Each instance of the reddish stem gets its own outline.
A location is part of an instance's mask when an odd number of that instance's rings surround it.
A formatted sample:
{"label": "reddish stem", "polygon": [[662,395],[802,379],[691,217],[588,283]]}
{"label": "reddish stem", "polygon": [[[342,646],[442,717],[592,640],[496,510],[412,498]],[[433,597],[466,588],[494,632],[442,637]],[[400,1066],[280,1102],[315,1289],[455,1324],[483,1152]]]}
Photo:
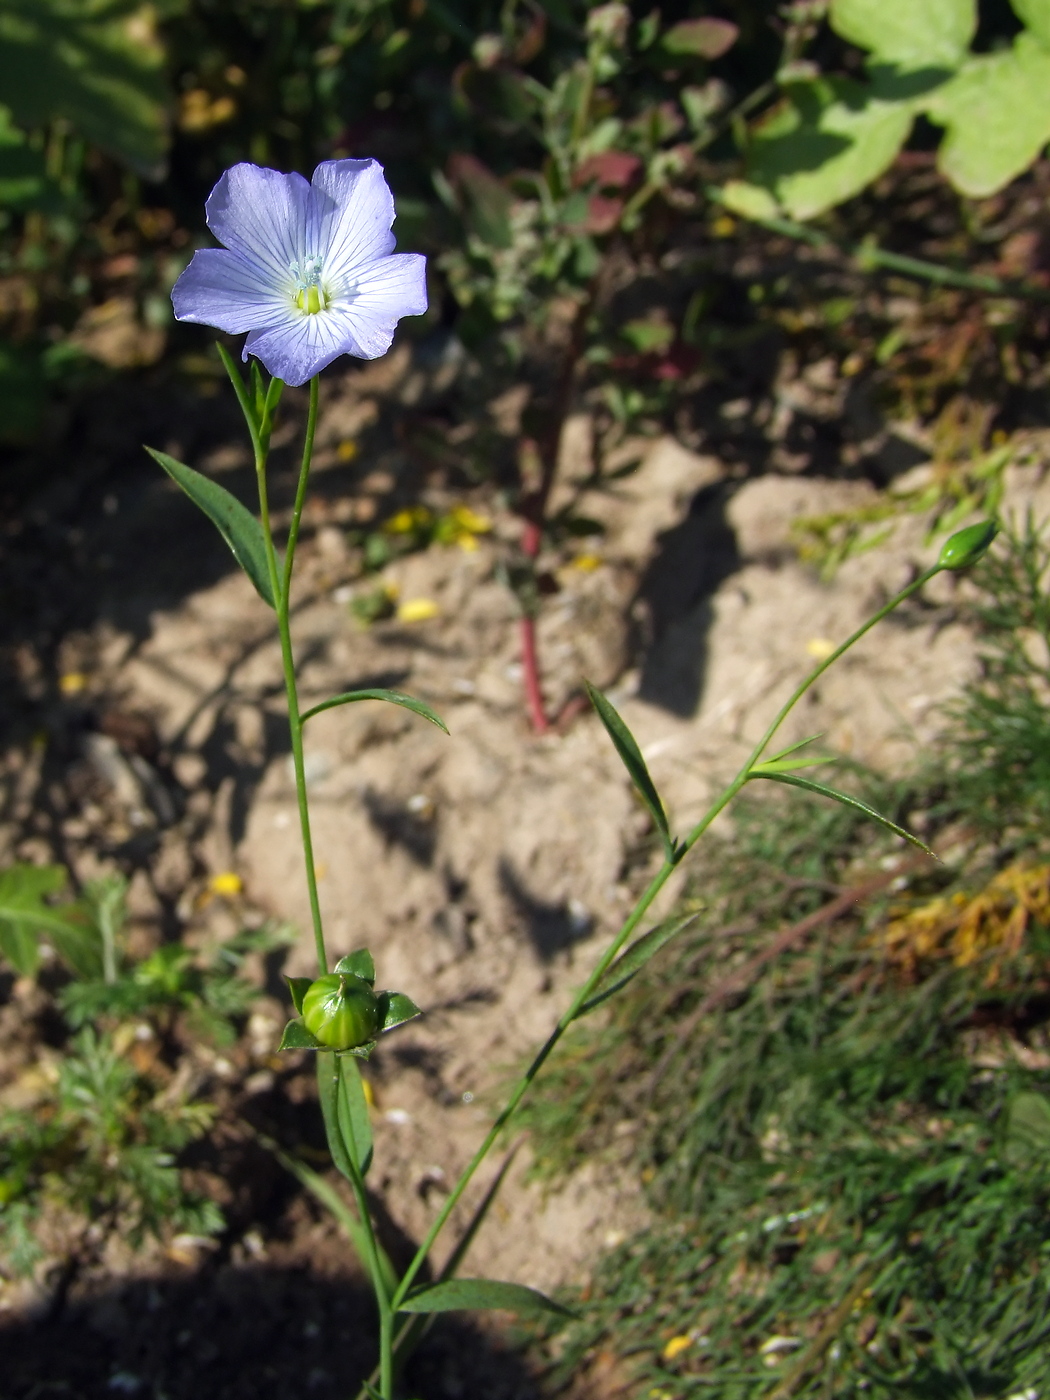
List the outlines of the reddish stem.
{"label": "reddish stem", "polygon": [[538,734],[546,734],[550,727],[545,708],[540,682],[536,643],[535,617],[526,614],[521,617],[521,655],[525,693],[528,712],[534,731]]}

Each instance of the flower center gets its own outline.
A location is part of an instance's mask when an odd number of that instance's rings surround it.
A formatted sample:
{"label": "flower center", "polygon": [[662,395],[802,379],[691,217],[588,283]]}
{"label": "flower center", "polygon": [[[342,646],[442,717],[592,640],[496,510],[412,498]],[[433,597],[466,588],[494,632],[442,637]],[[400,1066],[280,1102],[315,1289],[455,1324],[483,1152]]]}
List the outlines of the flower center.
{"label": "flower center", "polygon": [[321,274],[323,262],[321,255],[311,255],[289,264],[289,270],[295,280],[297,291],[296,302],[299,308],[308,314],[315,314],[326,308],[329,299],[321,283]]}

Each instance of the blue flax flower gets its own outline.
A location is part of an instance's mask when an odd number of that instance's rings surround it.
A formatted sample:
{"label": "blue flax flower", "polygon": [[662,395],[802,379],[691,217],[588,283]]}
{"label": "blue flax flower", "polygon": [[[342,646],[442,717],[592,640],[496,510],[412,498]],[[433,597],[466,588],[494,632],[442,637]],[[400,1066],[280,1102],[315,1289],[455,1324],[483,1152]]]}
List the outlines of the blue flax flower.
{"label": "blue flax flower", "polygon": [[377,161],[344,159],[320,163],[309,182],[297,173],[287,174],[245,163],[231,167],[219,180],[205,204],[208,227],[225,247],[198,251],[173,288],[172,299],[177,320],[207,324],[232,334],[248,332],[242,358],[254,354],[271,373],[295,387],[304,383],[343,353],[370,360],[388,351],[399,318],[427,310],[424,256],[395,253],[391,227],[395,212],[392,196]]}

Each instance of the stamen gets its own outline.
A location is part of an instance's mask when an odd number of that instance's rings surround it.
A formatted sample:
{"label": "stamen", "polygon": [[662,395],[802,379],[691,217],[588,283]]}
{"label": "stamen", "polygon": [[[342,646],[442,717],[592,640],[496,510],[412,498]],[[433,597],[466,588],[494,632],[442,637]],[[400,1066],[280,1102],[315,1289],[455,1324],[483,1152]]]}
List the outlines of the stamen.
{"label": "stamen", "polygon": [[312,255],[289,264],[289,270],[295,280],[298,291],[296,302],[299,308],[309,314],[316,314],[327,306],[328,298],[321,284],[321,273],[324,259],[319,255]]}

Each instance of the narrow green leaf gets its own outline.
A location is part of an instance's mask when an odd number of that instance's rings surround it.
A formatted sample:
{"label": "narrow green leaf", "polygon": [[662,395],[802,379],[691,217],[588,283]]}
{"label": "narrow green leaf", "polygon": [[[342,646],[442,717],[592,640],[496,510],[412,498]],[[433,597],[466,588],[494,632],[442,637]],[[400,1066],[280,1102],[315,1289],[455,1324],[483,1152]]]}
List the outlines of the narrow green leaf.
{"label": "narrow green leaf", "polygon": [[340,959],[332,970],[336,973],[353,974],[373,987],[377,976],[374,961],[369,949],[360,949]]}
{"label": "narrow green leaf", "polygon": [[214,523],[263,600],[273,609],[275,604],[267,562],[265,543],[262,527],[254,515],[225,488],[166,454],[148,447],[147,451],[189,497]]}
{"label": "narrow green leaf", "polygon": [[395,690],[382,688],[371,688],[342,693],[313,707],[302,715],[302,722],[326,710],[342,705],[364,700],[379,700],[396,704],[412,711],[433,723],[447,734],[449,731],[443,721],[429,705],[416,698]]}
{"label": "narrow green leaf", "polygon": [[836,761],[835,755],[818,754],[808,758],[790,759],[773,759],[754,765],[750,771],[751,776],[767,776],[773,773],[789,772]]}
{"label": "narrow green leaf", "polygon": [[312,979],[301,977],[286,977],[285,979],[288,985],[292,1001],[297,1013],[301,1016],[303,1008],[303,999],[306,992],[312,984]]}
{"label": "narrow green leaf", "polygon": [[636,940],[612,964],[605,972],[594,995],[582,1004],[577,1014],[577,1019],[590,1013],[627,985],[644,965],[669,942],[699,917],[698,912],[660,923]]}
{"label": "narrow green leaf", "polygon": [[673,850],[673,840],[664,808],[635,739],[617,711],[603,694],[585,680],[588,695],[599,717],[610,737],[634,785],[662,835],[668,854]]}
{"label": "narrow green leaf", "polygon": [[338,1122],[341,1135],[348,1154],[356,1164],[361,1178],[365,1177],[371,1164],[373,1153],[372,1131],[368,1104],[359,1067],[353,1058],[339,1057],[340,1075],[338,1106]]}
{"label": "narrow green leaf", "polygon": [[935,853],[918,838],[883,815],[866,803],[857,798],[812,781],[783,773],[773,772],[765,773],[753,771],[749,776],[753,776],[790,785],[824,796],[862,813],[897,835],[903,838],[934,859],[938,859]]}
{"label": "narrow green leaf", "polygon": [[380,1014],[380,1031],[385,1032],[391,1030],[421,1015],[421,1010],[404,994],[396,992],[382,992],[377,998]]}
{"label": "narrow green leaf", "polygon": [[340,1094],[342,1056],[318,1055],[317,1076],[319,1096],[329,1150],[335,1167],[347,1180],[354,1181],[354,1171],[339,1126],[338,1106]]}
{"label": "narrow green leaf", "polygon": [[1004,1155],[1011,1164],[1024,1167],[1041,1163],[1050,1167],[1050,1103],[1045,1096],[1033,1091],[1023,1091],[1014,1095],[1008,1106],[1004,1142]]}
{"label": "narrow green leaf", "polygon": [[278,1050],[326,1050],[325,1046],[313,1036],[298,1016],[286,1024]]}
{"label": "narrow green leaf", "polygon": [[823,731],[816,734],[800,740],[777,752],[764,762],[770,763],[779,761],[798,751],[819,739],[823,737]]}
{"label": "narrow green leaf", "polygon": [[481,1279],[453,1279],[412,1290],[400,1306],[399,1311],[410,1313],[436,1313],[454,1311],[500,1309],[520,1313],[547,1311],[571,1317],[569,1310],[549,1299],[536,1290],[519,1284]]}

